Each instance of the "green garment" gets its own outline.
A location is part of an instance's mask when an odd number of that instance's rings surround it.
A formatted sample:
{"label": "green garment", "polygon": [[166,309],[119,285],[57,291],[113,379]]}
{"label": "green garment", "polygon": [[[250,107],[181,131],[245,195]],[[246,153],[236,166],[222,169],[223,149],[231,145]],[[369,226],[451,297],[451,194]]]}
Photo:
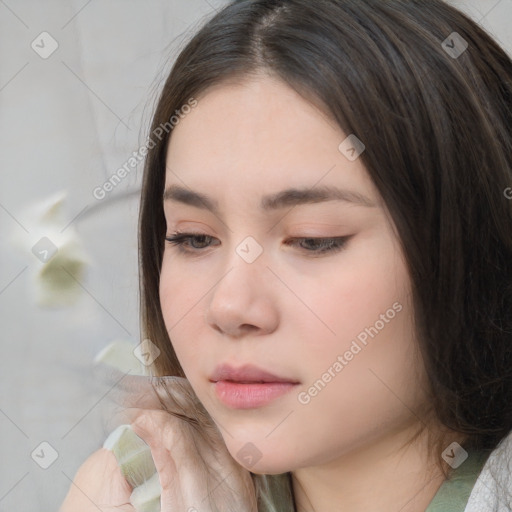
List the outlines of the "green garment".
{"label": "green garment", "polygon": [[467,459],[458,467],[453,470],[449,479],[445,480],[424,512],[463,512],[466,506],[475,483],[491,451],[482,451],[476,452],[474,451],[469,454]]}

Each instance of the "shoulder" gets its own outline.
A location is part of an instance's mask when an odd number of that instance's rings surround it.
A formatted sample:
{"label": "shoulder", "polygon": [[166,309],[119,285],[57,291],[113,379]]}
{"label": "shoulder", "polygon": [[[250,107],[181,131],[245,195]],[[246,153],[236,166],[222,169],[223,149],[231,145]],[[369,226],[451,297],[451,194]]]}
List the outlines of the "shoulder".
{"label": "shoulder", "polygon": [[90,455],[79,468],[75,476],[59,512],[98,512],[98,505],[107,505],[120,512],[125,511],[133,511],[133,507],[129,504],[129,499],[132,489],[123,476],[113,452],[102,447]]}
{"label": "shoulder", "polygon": [[465,512],[510,512],[512,505],[512,430],[490,454],[476,482],[467,505]]}

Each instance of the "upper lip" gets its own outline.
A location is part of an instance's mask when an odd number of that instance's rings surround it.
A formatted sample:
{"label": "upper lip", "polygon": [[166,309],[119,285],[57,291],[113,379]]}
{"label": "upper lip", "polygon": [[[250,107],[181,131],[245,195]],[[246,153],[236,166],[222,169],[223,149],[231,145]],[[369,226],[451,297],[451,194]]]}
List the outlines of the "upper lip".
{"label": "upper lip", "polygon": [[227,364],[218,365],[209,380],[213,382],[222,381],[249,382],[282,382],[299,383],[295,380],[290,378],[277,376],[269,372],[249,364],[236,368],[232,367]]}

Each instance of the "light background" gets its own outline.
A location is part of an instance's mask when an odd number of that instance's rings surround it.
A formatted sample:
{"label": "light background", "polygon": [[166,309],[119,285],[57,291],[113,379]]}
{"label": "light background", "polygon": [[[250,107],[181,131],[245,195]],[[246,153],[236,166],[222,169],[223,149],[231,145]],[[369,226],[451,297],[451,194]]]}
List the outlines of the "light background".
{"label": "light background", "polygon": [[[132,171],[103,201],[94,198],[93,189],[103,184],[145,142],[156,96],[177,52],[187,38],[225,0],[73,0],[0,0],[0,255],[0,309],[2,329],[0,371],[0,511],[32,512],[58,510],[76,471],[87,456],[101,446],[107,432],[101,418],[101,404],[107,391],[95,381],[91,365],[96,354],[114,339],[139,344],[137,254],[137,193],[140,183],[142,164]],[[77,302],[55,309],[41,308],[34,300],[35,277],[43,265],[30,249],[46,233],[50,238],[75,232],[90,260],[78,285],[81,291]],[[470,14],[512,54],[512,0],[450,1]],[[45,232],[28,208],[41,201],[46,201],[62,190],[67,192],[62,219],[55,226],[55,236]],[[59,43],[56,51],[44,60],[30,46],[42,32],[47,32]],[[30,456],[34,449],[50,454],[41,441],[49,442],[59,456],[48,469],[41,469]]]}

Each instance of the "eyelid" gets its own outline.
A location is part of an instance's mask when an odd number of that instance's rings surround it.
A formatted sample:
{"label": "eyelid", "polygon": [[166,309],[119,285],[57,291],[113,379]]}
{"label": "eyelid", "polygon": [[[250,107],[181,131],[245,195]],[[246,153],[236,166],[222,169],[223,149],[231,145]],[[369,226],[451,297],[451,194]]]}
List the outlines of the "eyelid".
{"label": "eyelid", "polygon": [[[287,237],[285,245],[295,247],[300,246],[301,252],[309,257],[319,257],[336,254],[344,249],[348,242],[354,235],[327,237],[308,236],[292,237]],[[220,241],[215,237],[202,233],[184,232],[177,231],[171,235],[167,235],[165,239],[168,243],[175,246],[180,253],[190,256],[201,256],[208,249],[213,246],[209,245],[205,247],[193,248],[187,248],[190,241],[199,238],[205,238]],[[301,246],[302,241],[311,241],[312,239],[316,245],[316,250],[307,249]]]}

